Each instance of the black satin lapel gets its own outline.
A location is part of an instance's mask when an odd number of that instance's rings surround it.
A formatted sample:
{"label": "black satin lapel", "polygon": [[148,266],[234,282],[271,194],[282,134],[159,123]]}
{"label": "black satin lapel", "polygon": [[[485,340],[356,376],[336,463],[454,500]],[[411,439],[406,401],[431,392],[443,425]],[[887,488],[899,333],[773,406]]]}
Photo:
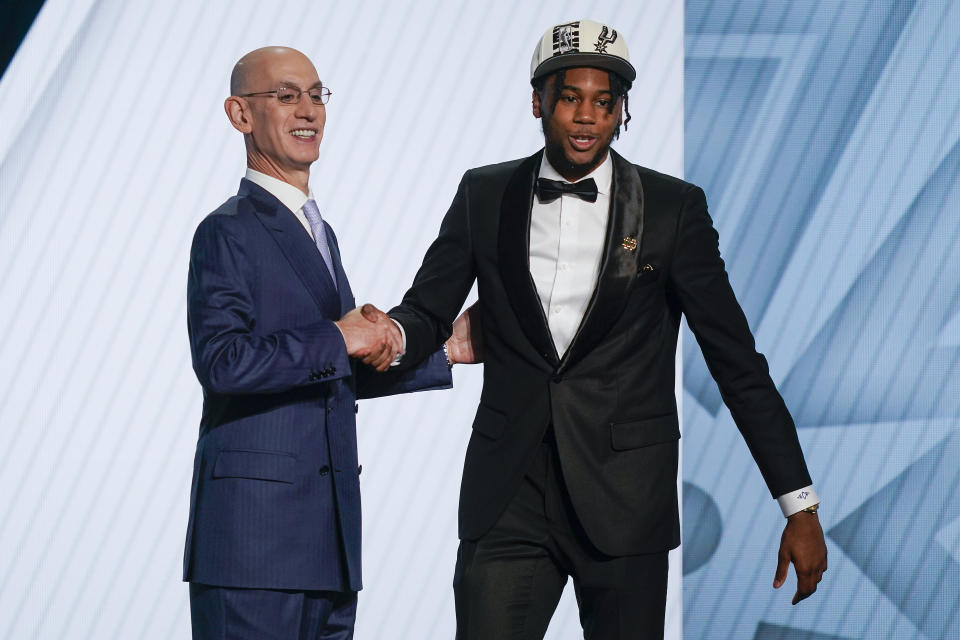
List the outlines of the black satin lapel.
{"label": "black satin lapel", "polygon": [[[580,326],[560,366],[560,370],[567,369],[594,348],[618,319],[627,301],[629,290],[637,274],[639,257],[642,249],[644,199],[642,185],[635,167],[611,149],[610,153],[613,164],[612,192],[610,200],[611,212],[597,285]],[[626,238],[635,238],[638,242],[633,250],[624,247]]]}
{"label": "black satin lapel", "polygon": [[521,163],[510,178],[505,190],[501,204],[498,234],[498,265],[501,278],[513,311],[525,334],[537,352],[555,367],[559,360],[529,267],[529,237],[531,213],[535,182],[542,152],[538,152]]}
{"label": "black satin lapel", "polygon": [[248,196],[254,203],[255,214],[273,238],[319,307],[327,317],[340,318],[341,303],[325,263],[311,237],[292,213],[278,200],[265,190],[251,182],[244,179],[241,183],[240,194]]}

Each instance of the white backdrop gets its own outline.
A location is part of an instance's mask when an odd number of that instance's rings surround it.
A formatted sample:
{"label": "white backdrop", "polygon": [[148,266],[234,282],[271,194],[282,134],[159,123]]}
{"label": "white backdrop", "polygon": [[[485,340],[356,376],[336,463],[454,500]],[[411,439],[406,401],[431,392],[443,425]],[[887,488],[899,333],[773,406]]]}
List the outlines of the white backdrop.
{"label": "white backdrop", "polygon": [[[0,84],[0,451],[0,638],[188,638],[187,588],[179,578],[201,392],[190,366],[185,317],[185,282],[190,239],[198,221],[236,190],[244,165],[242,141],[222,113],[231,66],[245,51],[268,44],[292,45],[309,55],[333,93],[320,157],[311,182],[324,216],[335,227],[357,299],[391,307],[409,284],[463,173],[469,167],[529,155],[543,143],[539,125],[530,114],[529,61],[535,42],[549,25],[585,16],[611,24],[627,38],[639,77],[631,94],[632,124],[615,147],[629,159],[677,176],[683,173],[683,3],[670,0],[527,3],[407,2],[48,0]],[[483,371],[457,367],[454,390],[362,403],[359,417],[365,536],[365,588],[360,598],[356,638],[453,638],[453,590],[458,480]],[[582,637],[569,586],[547,637],[554,640]],[[680,560],[673,555],[667,637],[681,637]]]}

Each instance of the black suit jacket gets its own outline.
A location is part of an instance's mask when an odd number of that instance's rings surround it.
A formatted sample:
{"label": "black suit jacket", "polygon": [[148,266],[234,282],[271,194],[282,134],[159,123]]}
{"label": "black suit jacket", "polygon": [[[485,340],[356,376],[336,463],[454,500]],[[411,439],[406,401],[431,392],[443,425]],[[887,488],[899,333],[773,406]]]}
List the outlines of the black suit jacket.
{"label": "black suit jacket", "polygon": [[729,283],[702,189],[684,181],[633,165],[611,150],[614,173],[610,215],[598,282],[575,338],[563,357],[556,353],[529,268],[529,228],[534,189],[542,151],[528,158],[468,171],[409,291],[391,315],[403,324],[408,341],[405,361],[416,362],[446,338],[475,278],[478,282],[485,361],[483,390],[465,460],[460,500],[459,527],[462,539],[477,539],[493,525],[513,495],[548,425],[553,425],[564,478],[575,509],[591,542],[608,555],[626,555],[666,550],[680,544],[676,484],[679,432],[674,390],[676,345],[681,316],[685,314],[725,400],[774,496],[811,484],[791,417],[773,383]]}

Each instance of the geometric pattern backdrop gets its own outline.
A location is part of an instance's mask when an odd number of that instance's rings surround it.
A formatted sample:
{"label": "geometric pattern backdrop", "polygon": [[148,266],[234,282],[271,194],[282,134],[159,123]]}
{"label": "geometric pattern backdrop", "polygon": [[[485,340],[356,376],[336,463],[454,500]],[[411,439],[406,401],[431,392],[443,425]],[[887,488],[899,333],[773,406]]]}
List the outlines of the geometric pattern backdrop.
{"label": "geometric pattern backdrop", "polygon": [[827,537],[830,567],[814,597],[792,608],[793,579],[777,593],[771,590],[781,523],[771,516],[773,505],[689,334],[684,349],[684,631],[688,638],[826,639],[831,638],[960,638],[960,90],[960,3],[947,1],[863,0],[796,2],[789,0],[686,0],[685,177],[706,188],[733,284],[797,424],[816,487],[824,502],[819,514]]}
{"label": "geometric pattern backdrop", "polygon": [[[615,146],[628,158],[674,175],[683,174],[683,3],[670,0],[525,3],[508,0],[486,2],[262,0],[47,0],[0,83],[0,463],[0,639],[168,639],[189,637],[187,586],[179,579],[202,392],[190,365],[186,327],[185,290],[191,236],[200,219],[235,192],[244,168],[243,139],[229,125],[222,109],[231,67],[244,52],[269,44],[287,44],[306,52],[333,93],[319,158],[310,183],[322,213],[335,229],[356,298],[389,309],[407,288],[467,168],[529,155],[542,146],[541,128],[530,112],[529,62],[534,44],[549,25],[589,16],[615,26],[627,39],[640,74],[631,104],[634,119]],[[452,581],[456,549],[457,498],[465,448],[480,389],[482,368],[456,367],[454,390],[361,402],[358,419],[364,522],[364,584],[358,607],[357,640],[452,638],[454,627]],[[549,630],[551,640],[582,637],[569,590]],[[671,584],[670,637],[680,637],[681,563],[677,554]]]}

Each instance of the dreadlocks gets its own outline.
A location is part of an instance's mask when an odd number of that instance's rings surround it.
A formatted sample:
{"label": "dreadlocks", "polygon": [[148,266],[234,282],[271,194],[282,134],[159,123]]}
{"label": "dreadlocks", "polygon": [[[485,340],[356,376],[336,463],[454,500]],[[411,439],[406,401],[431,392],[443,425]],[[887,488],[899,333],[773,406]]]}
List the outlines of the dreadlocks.
{"label": "dreadlocks", "polygon": [[[611,92],[614,96],[614,100],[610,107],[611,111],[618,97],[623,99],[623,110],[626,117],[623,122],[624,131],[628,129],[628,124],[631,119],[629,108],[629,99],[628,92],[632,84],[613,71],[608,72],[608,73]],[[620,131],[619,124],[614,133],[614,137],[618,139]]]}

